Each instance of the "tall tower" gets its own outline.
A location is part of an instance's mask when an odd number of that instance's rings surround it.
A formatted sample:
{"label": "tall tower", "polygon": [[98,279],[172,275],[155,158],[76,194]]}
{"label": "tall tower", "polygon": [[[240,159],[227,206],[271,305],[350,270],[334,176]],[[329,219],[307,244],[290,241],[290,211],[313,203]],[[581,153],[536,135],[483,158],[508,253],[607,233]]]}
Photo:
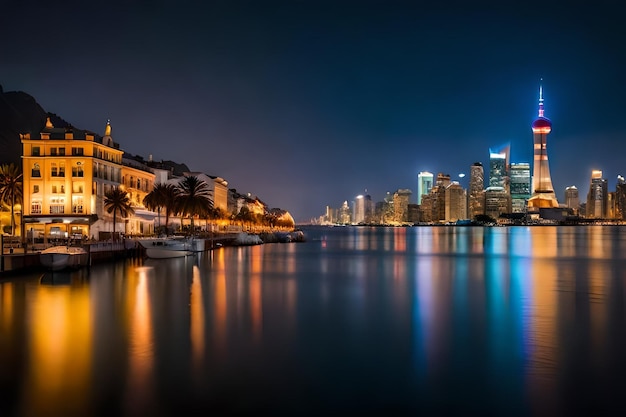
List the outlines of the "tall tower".
{"label": "tall tower", "polygon": [[468,213],[470,219],[474,219],[477,215],[484,215],[484,172],[482,164],[479,162],[475,162],[470,169],[470,180],[468,202]]}
{"label": "tall tower", "polygon": [[540,86],[539,95],[539,105],[538,116],[532,124],[534,147],[534,161],[532,185],[532,196],[528,202],[528,208],[553,208],[558,207],[558,202],[552,184],[548,161],[547,148],[547,137],[551,130],[551,121],[544,116],[544,112],[542,86]]}
{"label": "tall tower", "polygon": [[418,175],[418,189],[417,204],[421,204],[422,196],[429,194],[429,193],[433,186],[433,182],[434,178],[433,174],[429,172],[420,172]]}

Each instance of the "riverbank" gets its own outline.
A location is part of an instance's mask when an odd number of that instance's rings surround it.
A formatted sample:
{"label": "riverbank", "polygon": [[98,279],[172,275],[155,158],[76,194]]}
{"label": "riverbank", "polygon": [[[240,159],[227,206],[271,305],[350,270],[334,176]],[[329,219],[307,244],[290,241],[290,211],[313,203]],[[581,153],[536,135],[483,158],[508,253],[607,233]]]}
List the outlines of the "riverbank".
{"label": "riverbank", "polygon": [[[119,242],[104,241],[86,242],[81,245],[89,254],[89,265],[126,258],[145,257],[145,250],[139,243],[137,239],[125,239]],[[4,250],[0,258],[0,277],[13,275],[36,270],[43,270],[47,269],[41,264],[40,257],[41,247],[34,251],[32,247],[14,247]],[[252,235],[256,237],[255,244],[292,242],[301,242],[305,240],[304,235],[300,230],[292,232],[266,232],[259,235]],[[239,246],[253,243],[241,242],[238,233],[231,233],[205,238],[205,251],[230,246]]]}

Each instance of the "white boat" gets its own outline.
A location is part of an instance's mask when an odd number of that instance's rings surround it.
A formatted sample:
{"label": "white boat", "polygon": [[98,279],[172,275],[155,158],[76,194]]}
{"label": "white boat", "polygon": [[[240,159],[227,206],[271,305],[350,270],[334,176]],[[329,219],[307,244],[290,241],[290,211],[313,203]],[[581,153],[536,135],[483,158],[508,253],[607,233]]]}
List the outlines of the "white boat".
{"label": "white boat", "polygon": [[56,246],[43,250],[40,254],[40,261],[42,265],[54,271],[58,271],[67,268],[77,268],[88,265],[89,256],[87,251],[80,247]]}
{"label": "white boat", "polygon": [[193,254],[192,246],[187,239],[163,238],[157,238],[153,239],[140,239],[139,242],[146,250],[146,254],[149,258],[160,259],[188,256]]}

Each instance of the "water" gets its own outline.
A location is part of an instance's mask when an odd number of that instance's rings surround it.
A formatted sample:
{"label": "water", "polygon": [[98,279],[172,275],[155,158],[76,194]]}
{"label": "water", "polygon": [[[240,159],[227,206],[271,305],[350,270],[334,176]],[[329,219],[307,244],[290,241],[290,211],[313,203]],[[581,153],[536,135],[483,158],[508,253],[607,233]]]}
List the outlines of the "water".
{"label": "water", "polygon": [[35,274],[0,280],[0,416],[27,416],[244,415],[252,414],[287,415],[552,415],[599,414],[620,409],[626,382],[626,228],[592,226],[588,227],[480,228],[448,227],[426,228],[313,228],[307,231],[308,242],[221,249],[189,258],[124,261],[66,274]]}

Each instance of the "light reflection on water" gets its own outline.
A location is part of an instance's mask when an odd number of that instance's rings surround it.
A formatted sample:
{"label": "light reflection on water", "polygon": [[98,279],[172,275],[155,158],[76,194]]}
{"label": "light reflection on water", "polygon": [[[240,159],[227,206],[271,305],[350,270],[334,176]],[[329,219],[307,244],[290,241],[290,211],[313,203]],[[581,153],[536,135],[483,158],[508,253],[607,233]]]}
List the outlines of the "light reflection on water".
{"label": "light reflection on water", "polygon": [[626,370],[625,299],[626,228],[592,227],[432,228],[320,228],[307,230],[308,242],[222,249],[192,257],[163,260],[132,260],[70,273],[29,275],[0,280],[0,390],[8,394],[0,405],[0,415],[181,415],[194,412],[299,414],[344,413],[500,414],[517,415],[607,411],[626,387],[623,376]]}

